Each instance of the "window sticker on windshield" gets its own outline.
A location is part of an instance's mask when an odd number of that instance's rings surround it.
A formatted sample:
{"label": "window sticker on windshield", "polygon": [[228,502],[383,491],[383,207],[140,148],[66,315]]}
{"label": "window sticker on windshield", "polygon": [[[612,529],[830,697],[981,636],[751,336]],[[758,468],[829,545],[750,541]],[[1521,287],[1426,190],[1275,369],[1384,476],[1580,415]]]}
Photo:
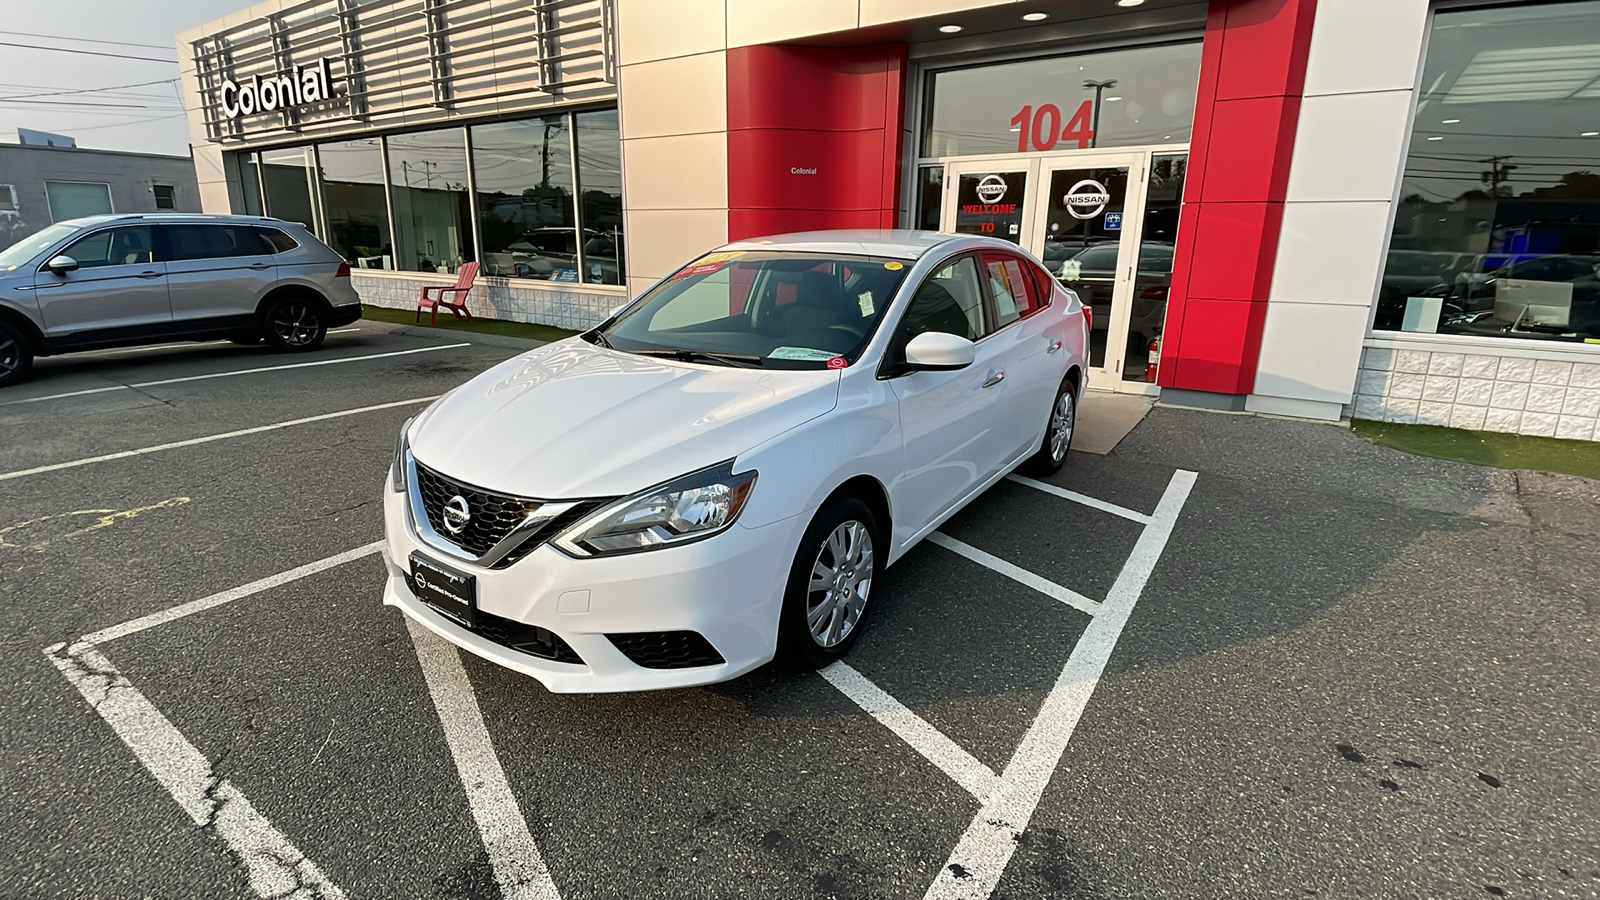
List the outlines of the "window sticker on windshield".
{"label": "window sticker on windshield", "polygon": [[778,348],[769,353],[767,358],[785,360],[823,361],[837,358],[834,352],[801,347],[786,347]]}
{"label": "window sticker on windshield", "polygon": [[904,267],[903,264],[897,261],[884,262],[884,269],[891,271],[899,271]]}
{"label": "window sticker on windshield", "polygon": [[865,291],[858,294],[858,303],[862,316],[866,317],[874,315],[875,311],[875,307],[871,291]]}
{"label": "window sticker on windshield", "polygon": [[694,261],[693,265],[701,265],[705,264],[727,262],[741,257],[745,255],[745,251],[723,251],[708,254]]}
{"label": "window sticker on windshield", "polygon": [[847,360],[842,357],[836,356],[827,360],[826,365],[828,369],[841,369],[846,368],[849,364]]}
{"label": "window sticker on windshield", "polygon": [[686,267],[675,273],[674,278],[681,278],[713,273],[719,270],[723,266],[723,262],[714,262],[710,263],[698,263]]}

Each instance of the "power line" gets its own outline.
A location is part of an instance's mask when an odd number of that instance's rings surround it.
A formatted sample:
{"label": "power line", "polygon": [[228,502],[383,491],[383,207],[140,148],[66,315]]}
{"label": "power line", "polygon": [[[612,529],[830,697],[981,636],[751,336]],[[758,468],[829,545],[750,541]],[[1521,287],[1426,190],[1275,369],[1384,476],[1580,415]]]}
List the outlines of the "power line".
{"label": "power line", "polygon": [[171,83],[178,80],[173,78],[99,88],[69,89],[53,89],[40,92],[0,97],[0,100],[8,100],[39,97],[59,96],[73,94],[111,92],[129,88]]}
{"label": "power line", "polygon": [[[143,109],[157,108],[147,104],[104,103],[100,102],[47,100],[37,100],[0,98],[0,104],[13,104],[42,105],[54,107],[70,106],[77,107],[97,107]],[[168,105],[163,108],[173,108]]]}
{"label": "power line", "polygon": [[85,50],[8,42],[0,42],[0,46],[12,47],[86,55],[172,64],[177,64],[175,60]]}
{"label": "power line", "polygon": [[23,32],[17,31],[0,30],[0,34],[39,38],[66,40],[70,41],[149,48],[154,49],[170,50],[174,47],[167,45],[154,45],[141,43],[114,41],[99,39],[92,39],[62,35]]}

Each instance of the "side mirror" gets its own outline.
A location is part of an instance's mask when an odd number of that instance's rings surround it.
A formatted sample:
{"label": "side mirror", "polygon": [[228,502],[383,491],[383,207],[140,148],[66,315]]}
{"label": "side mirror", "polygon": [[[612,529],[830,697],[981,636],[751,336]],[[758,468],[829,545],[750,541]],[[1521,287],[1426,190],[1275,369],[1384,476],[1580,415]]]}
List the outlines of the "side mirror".
{"label": "side mirror", "polygon": [[905,369],[912,371],[951,371],[966,368],[975,361],[975,346],[973,342],[962,337],[944,332],[931,331],[917,335],[905,347]]}
{"label": "side mirror", "polygon": [[71,257],[64,255],[58,255],[47,262],[46,267],[55,274],[59,276],[78,269],[79,265],[77,261]]}

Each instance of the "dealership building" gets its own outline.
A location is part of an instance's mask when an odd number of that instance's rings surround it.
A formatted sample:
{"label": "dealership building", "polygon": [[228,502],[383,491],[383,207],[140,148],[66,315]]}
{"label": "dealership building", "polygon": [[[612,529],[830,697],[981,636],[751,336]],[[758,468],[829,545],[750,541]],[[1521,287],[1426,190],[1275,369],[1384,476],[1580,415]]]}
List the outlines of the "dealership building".
{"label": "dealership building", "polygon": [[1094,308],[1093,388],[1156,395],[1167,403],[1331,420],[1347,416],[1594,440],[1600,411],[1600,0],[1499,3],[1403,0],[270,0],[177,37],[202,207],[300,220],[347,257],[366,301],[400,308],[471,261],[481,266],[473,307],[493,316],[583,329],[685,262],[730,239],[825,228],[922,228],[996,236],[1026,247]]}

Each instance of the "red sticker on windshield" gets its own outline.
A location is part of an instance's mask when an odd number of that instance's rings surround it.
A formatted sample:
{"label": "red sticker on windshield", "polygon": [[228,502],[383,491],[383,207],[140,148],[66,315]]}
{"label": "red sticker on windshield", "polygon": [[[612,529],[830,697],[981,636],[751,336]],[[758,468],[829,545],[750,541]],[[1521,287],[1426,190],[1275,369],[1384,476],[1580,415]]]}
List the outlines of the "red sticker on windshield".
{"label": "red sticker on windshield", "polygon": [[713,273],[719,270],[723,265],[722,261],[710,263],[690,266],[683,269],[676,273],[674,277],[679,278]]}
{"label": "red sticker on windshield", "polygon": [[827,360],[826,365],[828,369],[842,369],[847,367],[848,363],[846,359],[842,357],[834,357]]}

